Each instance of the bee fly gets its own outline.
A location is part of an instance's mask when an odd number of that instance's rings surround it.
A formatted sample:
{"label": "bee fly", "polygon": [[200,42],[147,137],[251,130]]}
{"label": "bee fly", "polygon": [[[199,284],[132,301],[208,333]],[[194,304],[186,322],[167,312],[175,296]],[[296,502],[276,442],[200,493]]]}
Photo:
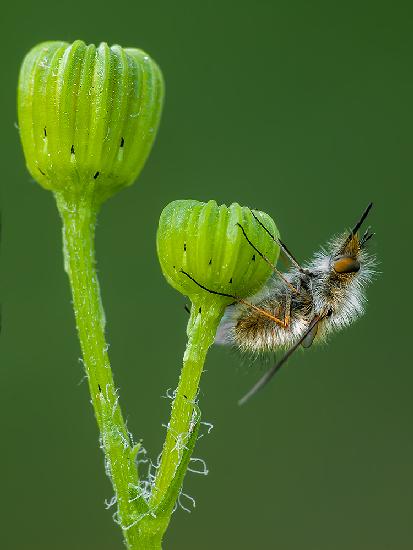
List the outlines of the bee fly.
{"label": "bee fly", "polygon": [[[285,256],[290,260],[292,266],[287,273],[282,273],[273,265],[274,275],[260,292],[246,300],[227,294],[208,289],[196,281],[188,273],[182,272],[199,286],[208,292],[233,298],[235,303],[228,307],[217,332],[216,343],[234,345],[242,350],[255,352],[272,351],[282,348],[287,349],[285,355],[270,369],[264,375],[238,403],[243,404],[259,390],[264,387],[300,345],[305,348],[310,347],[314,341],[321,341],[331,332],[347,326],[363,313],[365,298],[365,287],[371,280],[374,273],[374,257],[368,254],[365,245],[373,235],[368,228],[360,238],[358,232],[372,207],[370,203],[350,233],[332,239],[325,248],[321,248],[307,264],[301,266],[282,241],[273,236],[252,211],[255,221],[277,242]],[[242,226],[238,224],[248,243],[264,261],[271,263],[253,244]]]}

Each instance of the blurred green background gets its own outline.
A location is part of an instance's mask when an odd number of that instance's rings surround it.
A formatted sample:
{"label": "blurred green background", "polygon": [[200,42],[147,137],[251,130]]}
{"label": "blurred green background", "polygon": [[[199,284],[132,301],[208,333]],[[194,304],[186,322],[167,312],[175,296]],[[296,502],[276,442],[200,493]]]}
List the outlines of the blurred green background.
{"label": "blurred green background", "polygon": [[9,550],[104,550],[122,548],[120,532],[103,504],[112,494],[104,469],[75,332],[68,285],[62,262],[60,224],[52,195],[33,183],[25,168],[16,127],[15,92],[19,65],[28,48],[45,39],[100,41],[144,48],[159,62],[166,80],[166,104],[157,142],[138,183],[109,201],[101,213],[97,235],[97,252],[113,367],[128,425],[136,437],[142,437],[152,459],[160,452],[170,403],[160,396],[176,385],[185,341],[184,300],[162,278],[155,251],[155,230],[163,205],[176,198],[237,202],[267,211],[274,217],[286,243],[303,260],[333,234],[351,225],[371,199],[376,203],[370,219],[378,236],[370,244],[380,259],[380,275],[369,290],[368,314],[331,340],[329,345],[297,354],[269,387],[241,410],[235,403],[264,370],[226,348],[213,348],[209,354],[200,397],[204,419],[215,424],[210,435],[200,440],[194,455],[206,459],[210,472],[207,478],[189,473],[184,488],[198,502],[192,514],[177,510],[164,544],[166,549],[252,548],[294,550],[405,550],[413,548],[413,505],[412,371],[409,346],[411,327],[410,302],[412,193],[413,8],[410,2],[201,1],[103,3],[34,1],[10,2],[2,16],[1,142],[3,239],[0,264],[3,329],[0,340],[1,508],[0,547]]}

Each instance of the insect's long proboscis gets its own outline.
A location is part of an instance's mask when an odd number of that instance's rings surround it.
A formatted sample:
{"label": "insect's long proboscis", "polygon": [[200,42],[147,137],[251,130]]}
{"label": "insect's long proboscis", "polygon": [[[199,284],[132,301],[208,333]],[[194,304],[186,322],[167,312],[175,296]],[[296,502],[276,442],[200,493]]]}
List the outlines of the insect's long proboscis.
{"label": "insect's long proboscis", "polygon": [[360,219],[352,230],[352,234],[354,235],[359,229],[367,217],[371,208],[372,208],[373,204],[374,203],[370,202],[365,210],[362,215]]}

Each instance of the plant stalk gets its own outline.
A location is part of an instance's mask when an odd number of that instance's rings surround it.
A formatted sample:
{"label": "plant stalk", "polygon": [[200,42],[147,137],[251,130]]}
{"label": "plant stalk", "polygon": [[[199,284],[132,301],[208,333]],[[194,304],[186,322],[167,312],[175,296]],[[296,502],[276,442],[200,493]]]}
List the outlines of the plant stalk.
{"label": "plant stalk", "polygon": [[[185,449],[194,427],[194,416],[200,380],[202,374],[207,352],[214,340],[217,329],[225,308],[221,301],[208,297],[192,304],[191,313],[187,328],[188,340],[183,359],[183,364],[178,385],[176,390],[159,468],[155,480],[149,507],[154,510],[160,505],[174,478],[181,461]],[[152,529],[157,530],[163,534],[168,526],[172,508],[166,514],[156,519],[149,518],[144,520],[153,523]]]}
{"label": "plant stalk", "polygon": [[147,510],[147,505],[138,495],[138,472],[134,461],[137,449],[132,443],[130,435],[126,427],[118,400],[118,394],[114,383],[107,350],[108,346],[105,339],[105,317],[101,301],[99,284],[95,267],[95,257],[94,240],[97,209],[88,198],[70,202],[60,194],[56,194],[57,205],[63,222],[63,244],[65,269],[69,277],[77,328],[83,356],[84,365],[89,385],[91,400],[100,432],[101,445],[104,452],[107,473],[112,482],[117,500],[117,512],[115,516],[122,529],[127,547],[131,550],[141,549],[138,520]]}

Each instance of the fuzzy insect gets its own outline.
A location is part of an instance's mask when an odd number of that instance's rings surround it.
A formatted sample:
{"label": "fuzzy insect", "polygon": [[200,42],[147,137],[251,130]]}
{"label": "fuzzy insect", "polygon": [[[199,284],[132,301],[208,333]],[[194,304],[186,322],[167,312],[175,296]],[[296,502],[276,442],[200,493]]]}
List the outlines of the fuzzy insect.
{"label": "fuzzy insect", "polygon": [[[315,341],[321,341],[330,333],[350,324],[363,313],[365,301],[365,287],[371,280],[374,273],[375,258],[366,251],[365,245],[373,235],[368,228],[360,238],[358,232],[373,205],[370,203],[351,232],[332,239],[325,248],[321,248],[307,264],[301,266],[283,243],[274,237],[253,213],[257,222],[279,245],[292,264],[291,268],[286,274],[280,273],[274,265],[274,275],[263,289],[257,294],[244,300],[231,295],[223,295],[234,298],[235,303],[227,308],[216,337],[216,343],[233,345],[245,351],[262,352],[288,348],[287,352],[251,389],[238,403],[243,404],[267,383],[300,345],[307,349]],[[265,261],[269,261],[251,242],[243,227],[239,227],[250,245]],[[216,294],[222,294],[205,287],[193,281],[207,291]],[[194,280],[190,275],[184,272],[190,278]]]}

